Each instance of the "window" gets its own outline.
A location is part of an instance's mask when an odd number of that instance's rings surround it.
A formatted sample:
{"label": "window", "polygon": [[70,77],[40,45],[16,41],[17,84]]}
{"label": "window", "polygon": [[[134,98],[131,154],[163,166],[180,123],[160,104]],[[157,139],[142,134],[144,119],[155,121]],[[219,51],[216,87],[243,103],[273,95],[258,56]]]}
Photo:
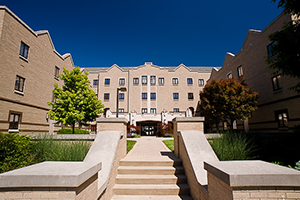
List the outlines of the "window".
{"label": "window", "polygon": [[142,99],[147,99],[147,93],[142,93]]}
{"label": "window", "polygon": [[178,78],[172,78],[172,81],[173,85],[178,85]]}
{"label": "window", "polygon": [[232,78],[232,73],[230,72],[225,76],[227,76],[227,80],[228,79]]}
{"label": "window", "polygon": [[109,93],[104,93],[104,100],[109,100]]}
{"label": "window", "polygon": [[22,42],[21,43],[20,52],[20,56],[21,56],[27,59],[28,58],[28,54],[29,46]]}
{"label": "window", "polygon": [[23,92],[24,88],[25,78],[23,78],[17,75],[16,77],[15,86],[15,91],[22,92]]}
{"label": "window", "polygon": [[142,84],[145,85],[147,84],[147,76],[142,76]]}
{"label": "window", "polygon": [[278,123],[278,127],[281,128],[287,128],[288,126],[288,110],[286,109],[282,110],[275,111],[275,117]]}
{"label": "window", "polygon": [[150,76],[150,83],[151,85],[155,85],[156,83],[156,76]]}
{"label": "window", "polygon": [[191,78],[187,78],[187,83],[188,85],[192,85],[193,83],[193,79]]}
{"label": "window", "polygon": [[21,113],[15,113],[11,112],[10,114],[9,123],[9,129],[11,129],[18,130],[19,126],[20,119],[21,117]]}
{"label": "window", "polygon": [[178,100],[179,98],[179,93],[173,93],[173,98],[174,100]]}
{"label": "window", "polygon": [[188,93],[188,100],[193,100],[194,99],[193,94],[194,93]]}
{"label": "window", "polygon": [[159,85],[164,85],[164,78],[159,78]]}
{"label": "window", "polygon": [[96,87],[98,86],[99,82],[99,80],[98,79],[94,79],[93,82],[93,86]]}
{"label": "window", "polygon": [[56,66],[55,67],[55,72],[54,77],[55,79],[59,79],[59,73],[60,69]]}
{"label": "window", "polygon": [[139,78],[133,78],[133,83],[134,85],[138,85],[139,83]]}
{"label": "window", "polygon": [[204,86],[204,79],[198,79],[198,82],[199,86]]}
{"label": "window", "polygon": [[242,66],[240,66],[237,68],[238,76],[238,77],[242,77],[243,75],[243,71]]}
{"label": "window", "polygon": [[124,113],[124,109],[122,108],[120,108],[119,111],[119,113]]}
{"label": "window", "polygon": [[156,98],[156,93],[152,93],[150,94],[151,100],[155,100]]}
{"label": "window", "polygon": [[105,81],[105,85],[110,85],[110,78],[106,78]]}
{"label": "window", "polygon": [[156,114],[156,108],[150,108],[150,113],[152,113]]}
{"label": "window", "polygon": [[173,111],[174,113],[178,113],[179,112],[179,108],[174,108]]}
{"label": "window", "polygon": [[271,44],[267,46],[268,55],[271,57],[275,56],[276,54],[276,53],[273,49],[273,48],[275,45],[274,41],[272,44],[271,42]]}
{"label": "window", "polygon": [[147,108],[142,108],[141,112],[142,110],[142,114],[147,113]]}
{"label": "window", "polygon": [[124,93],[119,93],[119,98],[120,100],[124,100]]}
{"label": "window", "polygon": [[277,91],[281,89],[282,89],[280,82],[281,76],[282,75],[278,75],[273,77],[272,76],[273,91]]}
{"label": "window", "polygon": [[125,78],[120,78],[119,81],[119,85],[125,85]]}

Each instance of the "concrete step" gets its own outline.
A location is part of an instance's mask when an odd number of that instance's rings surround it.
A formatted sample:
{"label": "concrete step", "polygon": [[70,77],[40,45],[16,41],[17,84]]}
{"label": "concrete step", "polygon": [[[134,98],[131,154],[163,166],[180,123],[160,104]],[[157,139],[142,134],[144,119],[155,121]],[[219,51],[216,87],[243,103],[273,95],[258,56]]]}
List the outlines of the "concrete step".
{"label": "concrete step", "polygon": [[131,175],[125,174],[118,174],[116,178],[116,184],[175,184],[186,183],[187,181],[187,177],[184,175],[135,175],[129,174]]}
{"label": "concrete step", "polygon": [[118,174],[135,174],[154,175],[172,175],[176,174],[176,175],[180,174],[184,174],[184,168],[181,166],[177,166],[173,167],[169,166],[159,166],[155,167],[151,166],[119,166],[118,170]]}
{"label": "concrete step", "polygon": [[114,195],[111,200],[151,200],[149,199],[154,200],[191,200],[193,199],[189,196],[185,195],[151,195]]}
{"label": "concrete step", "polygon": [[182,165],[182,161],[179,159],[177,160],[121,160],[120,162],[120,166],[178,166]]}
{"label": "concrete step", "polygon": [[173,184],[144,184],[134,185],[134,186],[130,184],[116,184],[114,188],[114,194],[117,195],[189,195],[190,188],[188,184],[177,184],[179,185]]}

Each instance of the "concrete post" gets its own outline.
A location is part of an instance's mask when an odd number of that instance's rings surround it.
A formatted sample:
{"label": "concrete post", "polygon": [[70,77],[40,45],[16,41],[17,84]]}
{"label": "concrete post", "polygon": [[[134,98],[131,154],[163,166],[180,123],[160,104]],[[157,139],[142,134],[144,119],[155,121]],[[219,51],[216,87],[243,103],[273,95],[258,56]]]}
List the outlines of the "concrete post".
{"label": "concrete post", "polygon": [[174,153],[176,157],[180,157],[179,152],[179,142],[178,137],[179,137],[178,133],[179,131],[190,130],[200,131],[204,132],[204,124],[205,118],[203,117],[177,117],[172,120],[173,122],[173,126],[174,144]]}

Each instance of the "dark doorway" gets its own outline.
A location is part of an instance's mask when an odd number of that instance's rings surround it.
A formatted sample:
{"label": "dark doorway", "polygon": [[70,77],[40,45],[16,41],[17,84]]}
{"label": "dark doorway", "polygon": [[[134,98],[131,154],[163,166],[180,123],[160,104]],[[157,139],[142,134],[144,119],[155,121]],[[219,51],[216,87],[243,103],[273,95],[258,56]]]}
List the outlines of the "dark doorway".
{"label": "dark doorway", "polygon": [[138,122],[137,125],[141,127],[141,136],[157,136],[157,122]]}

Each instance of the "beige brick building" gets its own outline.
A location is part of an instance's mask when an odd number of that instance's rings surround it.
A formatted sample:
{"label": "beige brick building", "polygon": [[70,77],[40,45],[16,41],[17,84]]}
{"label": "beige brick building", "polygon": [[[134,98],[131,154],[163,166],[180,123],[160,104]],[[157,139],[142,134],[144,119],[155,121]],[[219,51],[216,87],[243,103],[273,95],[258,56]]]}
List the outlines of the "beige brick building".
{"label": "beige brick building", "polygon": [[243,129],[249,123],[250,130],[261,130],[273,132],[280,131],[291,131],[295,125],[300,125],[300,94],[288,89],[289,88],[296,85],[299,79],[289,77],[278,74],[273,74],[273,70],[268,68],[266,61],[267,55],[276,56],[269,50],[272,44],[268,37],[271,33],[280,30],[285,23],[291,21],[291,16],[283,14],[279,16],[262,31],[254,30],[249,30],[241,50],[235,55],[231,53],[227,53],[222,67],[220,70],[213,70],[209,82],[214,79],[218,80],[225,79],[229,77],[233,77],[237,80],[241,77],[245,77],[248,87],[252,87],[255,91],[259,93],[258,106],[258,110],[253,113],[251,118],[245,124],[242,122],[238,122],[237,127],[239,129]]}
{"label": "beige brick building", "polygon": [[0,132],[15,132],[20,131],[24,133],[40,132],[41,133],[53,131],[54,127],[51,121],[48,117],[47,112],[51,107],[47,105],[47,101],[51,101],[53,97],[52,92],[54,88],[54,83],[58,83],[59,87],[62,85],[62,81],[58,79],[58,74],[62,72],[64,66],[71,71],[74,66],[71,55],[69,54],[60,55],[55,49],[48,31],[34,31],[17,16],[5,6],[0,6],[0,67],[1,65],[0,80],[1,84],[0,91]]}
{"label": "beige brick building", "polygon": [[119,117],[125,117],[132,124],[142,126],[142,134],[147,135],[152,135],[156,133],[156,127],[158,122],[162,122],[166,123],[171,122],[174,117],[194,116],[198,114],[197,109],[199,101],[199,93],[204,86],[212,71],[212,67],[188,67],[183,64],[175,67],[164,67],[155,65],[147,61],[144,65],[133,67],[119,67],[117,64],[110,67],[101,67],[83,68],[83,70],[89,72],[89,78],[91,82],[91,86],[105,106],[106,110],[104,117],[116,117],[117,105],[117,88],[126,87],[126,92],[119,91],[118,103],[119,105]]}

